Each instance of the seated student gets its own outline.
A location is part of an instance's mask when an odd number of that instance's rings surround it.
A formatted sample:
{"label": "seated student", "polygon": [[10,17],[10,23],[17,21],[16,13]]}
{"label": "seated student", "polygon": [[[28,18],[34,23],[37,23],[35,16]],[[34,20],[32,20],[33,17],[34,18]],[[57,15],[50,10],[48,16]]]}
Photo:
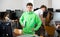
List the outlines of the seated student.
{"label": "seated student", "polygon": [[16,27],[17,29],[17,26],[16,23],[17,25],[16,21],[18,20],[12,20],[9,18],[9,16],[10,18],[9,13],[5,13],[4,18],[4,22],[11,22],[11,25],[13,32]]}
{"label": "seated student", "polygon": [[21,34],[31,34],[32,35],[36,33],[34,32],[40,28],[38,27],[41,27],[42,22],[40,18],[32,11],[33,4],[31,3],[27,3],[27,6],[26,4],[27,11],[24,12],[20,18],[19,22],[20,22],[23,28],[22,31],[23,33]]}
{"label": "seated student", "polygon": [[57,24],[56,22],[56,29],[58,33],[58,37],[60,37],[60,22],[59,20]]}
{"label": "seated student", "polygon": [[7,22],[13,22],[18,20],[12,20],[8,17],[10,17],[9,14],[10,13],[5,13],[4,17],[4,21]]}
{"label": "seated student", "polygon": [[7,22],[12,22],[10,21],[14,22],[14,20],[11,20],[9,17],[9,13],[5,13],[4,17],[4,21]]}

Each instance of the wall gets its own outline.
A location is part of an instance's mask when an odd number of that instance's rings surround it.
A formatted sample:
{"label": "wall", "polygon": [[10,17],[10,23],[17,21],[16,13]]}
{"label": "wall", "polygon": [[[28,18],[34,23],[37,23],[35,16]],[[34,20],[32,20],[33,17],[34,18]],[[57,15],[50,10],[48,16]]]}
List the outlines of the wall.
{"label": "wall", "polygon": [[60,9],[60,0],[52,0],[52,7],[55,9]]}
{"label": "wall", "polygon": [[15,10],[16,9],[26,10],[26,5],[28,2],[32,2],[34,6],[33,5],[33,9],[39,7],[44,4],[45,5],[48,7],[51,7],[51,3],[50,2],[52,1],[48,0],[0,0],[0,11],[5,11],[7,9]]}
{"label": "wall", "polygon": [[9,9],[13,10],[18,9],[25,10],[26,9],[26,5],[28,2],[32,2],[33,4],[33,0],[0,0],[0,11],[6,11],[4,10]]}
{"label": "wall", "polygon": [[34,0],[34,8],[40,8],[41,5],[46,5],[48,8],[48,0]]}
{"label": "wall", "polygon": [[0,10],[2,11],[3,10],[10,9],[14,10],[15,9],[22,9],[22,0],[1,0],[0,1],[3,1],[1,2],[1,6]]}
{"label": "wall", "polygon": [[52,0],[48,0],[48,7],[51,8],[52,6]]}

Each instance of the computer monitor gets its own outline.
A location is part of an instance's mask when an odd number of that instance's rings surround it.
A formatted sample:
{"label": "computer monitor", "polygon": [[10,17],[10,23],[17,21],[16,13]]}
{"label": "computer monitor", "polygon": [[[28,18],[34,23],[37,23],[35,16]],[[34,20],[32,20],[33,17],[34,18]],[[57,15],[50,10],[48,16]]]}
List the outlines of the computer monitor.
{"label": "computer monitor", "polygon": [[22,10],[15,10],[16,15],[19,19],[20,18],[23,12]]}
{"label": "computer monitor", "polygon": [[33,10],[35,11],[39,9],[41,8],[37,8],[35,9]]}
{"label": "computer monitor", "polygon": [[17,19],[16,14],[14,11],[11,11],[10,15],[10,19],[14,20]]}
{"label": "computer monitor", "polygon": [[0,12],[0,19],[3,19],[4,18],[4,14],[7,12]]}
{"label": "computer monitor", "polygon": [[60,12],[60,9],[56,9],[55,13],[56,12]]}
{"label": "computer monitor", "polygon": [[48,11],[54,12],[54,9],[52,8],[48,8]]}

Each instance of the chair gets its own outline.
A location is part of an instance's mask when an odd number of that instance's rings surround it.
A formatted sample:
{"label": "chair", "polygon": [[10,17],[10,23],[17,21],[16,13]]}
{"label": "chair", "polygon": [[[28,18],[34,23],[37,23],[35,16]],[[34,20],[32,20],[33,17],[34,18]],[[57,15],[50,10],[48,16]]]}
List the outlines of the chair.
{"label": "chair", "polygon": [[10,22],[0,22],[0,37],[13,37],[12,31],[11,24]]}
{"label": "chair", "polygon": [[5,22],[5,27],[6,25],[5,30],[6,28],[6,34],[8,34],[8,37],[13,37],[12,29],[11,24],[10,22]]}
{"label": "chair", "polygon": [[2,37],[3,32],[2,25],[3,23],[0,19],[0,37]]}
{"label": "chair", "polygon": [[49,26],[44,26],[45,30],[49,36],[49,37],[53,37],[55,32],[55,27]]}

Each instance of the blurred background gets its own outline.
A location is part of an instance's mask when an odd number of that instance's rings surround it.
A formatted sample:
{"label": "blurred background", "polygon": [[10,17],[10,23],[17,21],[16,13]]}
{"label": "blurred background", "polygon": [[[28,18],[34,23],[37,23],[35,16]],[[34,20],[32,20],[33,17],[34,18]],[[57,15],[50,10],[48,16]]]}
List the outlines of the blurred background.
{"label": "blurred background", "polygon": [[[0,0],[0,31],[2,35],[0,35],[0,37],[5,37],[6,35],[7,37],[13,37],[14,34],[13,34],[14,29],[22,29],[21,25],[20,26],[19,19],[21,17],[22,14],[26,10],[26,5],[28,2],[31,2],[33,4],[33,9],[34,11],[40,8],[41,5],[44,5],[47,6],[48,9],[47,9],[47,11],[46,11],[47,13],[44,13],[44,15],[43,15],[46,19],[45,23],[46,23],[46,26],[44,26],[44,29],[45,29],[44,31],[45,31],[44,35],[42,35],[42,37],[60,37],[59,35],[60,35],[60,27],[58,29],[56,29],[56,26],[58,22],[59,25],[60,25],[60,0]],[[17,20],[17,21],[15,21],[12,24],[8,22],[4,22],[4,16],[5,16],[5,13],[8,13],[9,14],[9,17],[11,20]],[[19,32],[17,34],[14,35],[19,35]],[[49,13],[50,15],[47,14]],[[12,26],[10,26],[11,24]],[[49,20],[47,21],[47,20]],[[50,22],[48,23],[48,22]],[[5,25],[5,24],[7,24]],[[7,31],[9,31],[7,32]],[[46,15],[46,16],[45,16]],[[50,31],[49,30],[50,30]],[[16,31],[17,32],[17,31]],[[14,36],[15,37],[15,36]],[[40,37],[41,37],[41,36]]]}

